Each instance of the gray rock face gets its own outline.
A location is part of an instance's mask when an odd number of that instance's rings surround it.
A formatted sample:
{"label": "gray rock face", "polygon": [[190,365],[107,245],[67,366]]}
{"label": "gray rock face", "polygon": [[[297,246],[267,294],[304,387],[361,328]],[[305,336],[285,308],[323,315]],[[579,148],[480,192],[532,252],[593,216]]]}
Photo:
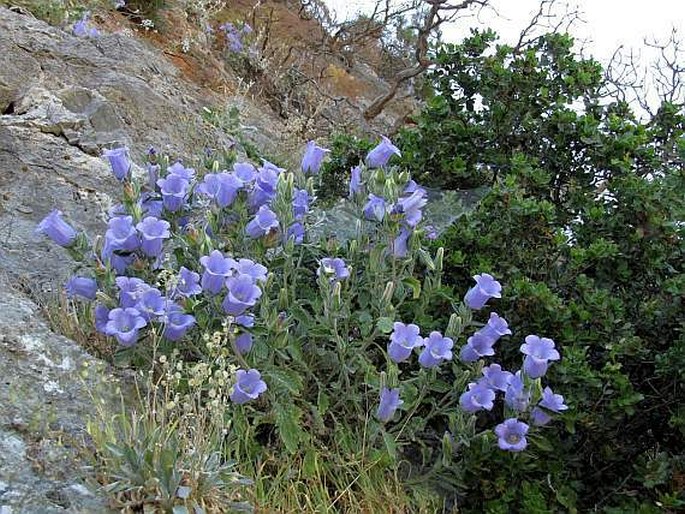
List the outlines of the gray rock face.
{"label": "gray rock face", "polygon": [[[114,379],[103,369],[96,371],[101,365],[77,346],[74,342],[51,332],[40,318],[38,306],[15,291],[5,281],[0,281],[0,366],[0,477],[0,509],[5,508],[3,512],[47,514],[68,512],[73,513],[92,513],[109,512],[104,499],[85,484],[83,464],[78,458],[78,447],[84,444],[84,427],[88,416],[94,413],[94,405],[89,392],[100,391],[99,397],[115,405],[116,399],[104,391],[111,391]],[[86,377],[80,378],[85,365],[90,370]]]}
{"label": "gray rock face", "polygon": [[[75,227],[92,235],[103,233],[105,211],[120,190],[106,163],[100,156],[103,149],[123,145],[128,146],[135,161],[140,162],[151,145],[174,158],[189,160],[198,157],[206,147],[223,148],[235,145],[231,137],[205,121],[201,115],[203,106],[221,105],[221,100],[212,93],[184,80],[179,71],[157,50],[136,39],[120,34],[104,34],[97,39],[79,38],[33,18],[0,7],[0,267],[14,277],[25,276],[35,285],[63,281],[71,266],[64,251],[33,233],[36,224],[53,208],[60,209]],[[279,148],[278,123],[251,104],[241,107],[258,130],[248,136],[274,153]]]}

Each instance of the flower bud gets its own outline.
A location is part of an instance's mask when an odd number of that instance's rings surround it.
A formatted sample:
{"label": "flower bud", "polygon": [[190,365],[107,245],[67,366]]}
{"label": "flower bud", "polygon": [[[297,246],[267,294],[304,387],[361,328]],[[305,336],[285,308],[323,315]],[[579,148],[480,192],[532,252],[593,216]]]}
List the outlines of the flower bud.
{"label": "flower bud", "polygon": [[445,336],[454,339],[458,338],[461,334],[463,330],[463,323],[461,317],[454,313],[450,317],[447,328],[445,332]]}
{"label": "flower bud", "polygon": [[387,305],[391,304],[395,287],[395,286],[394,282],[390,281],[386,284],[386,285],[385,289],[383,293],[381,301],[383,305]]}

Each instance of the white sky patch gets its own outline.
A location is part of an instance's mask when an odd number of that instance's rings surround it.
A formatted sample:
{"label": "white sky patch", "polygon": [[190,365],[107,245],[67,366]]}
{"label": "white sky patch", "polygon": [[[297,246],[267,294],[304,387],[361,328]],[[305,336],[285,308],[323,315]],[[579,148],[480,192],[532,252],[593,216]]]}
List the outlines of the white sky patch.
{"label": "white sky patch", "polygon": [[[641,0],[570,0],[569,5],[578,7],[585,22],[576,24],[571,32],[579,39],[586,40],[589,52],[602,62],[611,57],[615,49],[621,45],[636,49],[642,48],[644,37],[666,39],[674,26],[681,31],[681,36],[685,38],[685,0],[652,0],[648,3]],[[516,42],[520,31],[537,11],[539,4],[539,0],[492,0],[491,4],[499,15],[492,10],[485,9],[479,19],[473,18],[463,20],[456,25],[444,28],[444,40],[451,42],[456,42],[466,35],[471,27],[491,27],[499,33],[503,42]],[[374,4],[374,0],[325,0],[326,4],[336,13],[339,20],[348,19],[361,12],[369,13]],[[402,0],[392,0],[395,5],[403,4]],[[565,1],[558,1],[558,9],[564,5]]]}

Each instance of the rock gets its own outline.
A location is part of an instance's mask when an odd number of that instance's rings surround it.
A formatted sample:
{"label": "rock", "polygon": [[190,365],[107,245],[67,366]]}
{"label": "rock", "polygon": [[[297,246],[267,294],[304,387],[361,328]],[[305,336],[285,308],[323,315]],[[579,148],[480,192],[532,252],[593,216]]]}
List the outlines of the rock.
{"label": "rock", "polygon": [[[92,391],[115,410],[117,399],[113,393],[115,379],[102,364],[88,355],[74,342],[50,331],[40,318],[39,307],[20,293],[12,289],[4,280],[0,280],[0,364],[0,483],[0,507],[2,512],[47,514],[58,513],[109,513],[105,499],[85,482],[84,463],[79,460],[79,449],[87,438],[85,422],[95,410]],[[90,370],[86,378],[80,378],[84,366]]]}

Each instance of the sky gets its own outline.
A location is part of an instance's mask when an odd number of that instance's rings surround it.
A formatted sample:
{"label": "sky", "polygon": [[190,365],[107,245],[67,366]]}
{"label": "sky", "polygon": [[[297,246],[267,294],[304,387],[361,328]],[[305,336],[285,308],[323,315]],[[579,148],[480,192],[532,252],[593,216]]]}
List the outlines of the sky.
{"label": "sky", "polygon": [[[582,21],[576,23],[571,30],[576,39],[583,42],[584,56],[592,56],[603,64],[607,63],[617,48],[622,45],[627,49],[632,49],[644,65],[655,59],[655,53],[644,46],[643,39],[666,41],[674,27],[679,30],[680,37],[685,40],[685,0],[557,0],[559,12],[567,4],[580,10]],[[491,27],[498,32],[502,43],[515,43],[521,30],[538,10],[540,0],[490,0],[497,13],[490,10],[482,11],[479,17],[461,20],[458,24],[444,29],[443,40],[456,42],[469,32],[470,27]],[[339,20],[352,16],[359,11],[363,11],[373,5],[374,0],[324,0],[336,12]]]}

